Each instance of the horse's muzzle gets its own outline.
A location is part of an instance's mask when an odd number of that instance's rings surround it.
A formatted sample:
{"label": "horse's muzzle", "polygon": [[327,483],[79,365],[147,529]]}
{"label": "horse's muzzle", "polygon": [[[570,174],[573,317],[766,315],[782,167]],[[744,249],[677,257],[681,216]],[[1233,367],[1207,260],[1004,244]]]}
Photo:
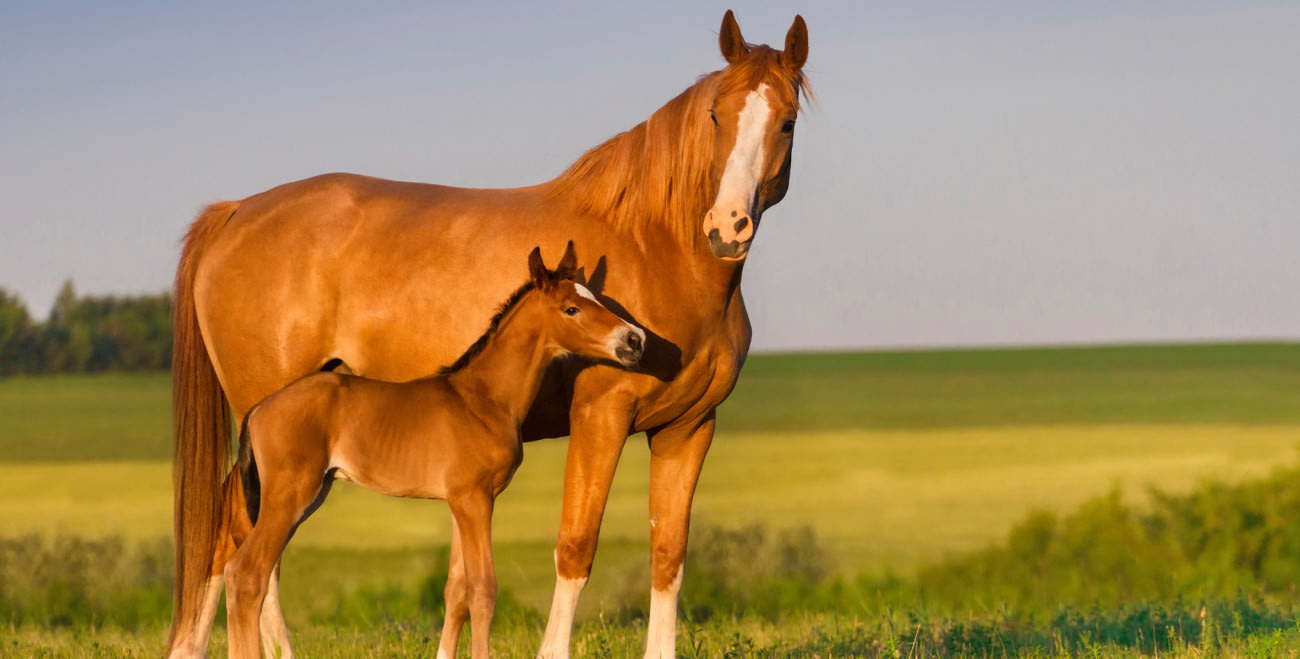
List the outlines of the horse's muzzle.
{"label": "horse's muzzle", "polygon": [[724,241],[719,230],[715,228],[709,231],[708,236],[709,244],[711,251],[715,257],[726,260],[739,260],[744,258],[747,254],[751,242],[747,241],[741,242],[736,240]]}

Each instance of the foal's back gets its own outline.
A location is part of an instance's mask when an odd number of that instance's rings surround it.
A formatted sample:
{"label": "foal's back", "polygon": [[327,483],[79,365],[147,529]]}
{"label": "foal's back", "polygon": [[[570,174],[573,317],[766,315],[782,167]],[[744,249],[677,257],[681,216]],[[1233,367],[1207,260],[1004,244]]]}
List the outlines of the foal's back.
{"label": "foal's back", "polygon": [[294,465],[293,472],[348,480],[374,491],[394,496],[444,499],[456,492],[482,485],[487,478],[494,494],[504,488],[523,454],[513,428],[476,415],[442,376],[402,383],[389,383],[346,374],[318,373],[300,379],[257,406],[248,419],[249,431],[261,470],[271,472],[271,466]]}

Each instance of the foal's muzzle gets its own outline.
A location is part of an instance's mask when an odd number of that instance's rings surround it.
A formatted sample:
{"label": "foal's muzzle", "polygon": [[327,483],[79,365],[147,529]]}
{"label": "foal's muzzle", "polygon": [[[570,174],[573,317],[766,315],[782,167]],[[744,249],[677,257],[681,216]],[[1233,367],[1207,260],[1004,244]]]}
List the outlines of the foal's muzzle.
{"label": "foal's muzzle", "polygon": [[622,365],[629,368],[635,366],[640,360],[644,353],[645,336],[642,330],[629,327],[620,338],[618,345],[615,349],[615,354]]}

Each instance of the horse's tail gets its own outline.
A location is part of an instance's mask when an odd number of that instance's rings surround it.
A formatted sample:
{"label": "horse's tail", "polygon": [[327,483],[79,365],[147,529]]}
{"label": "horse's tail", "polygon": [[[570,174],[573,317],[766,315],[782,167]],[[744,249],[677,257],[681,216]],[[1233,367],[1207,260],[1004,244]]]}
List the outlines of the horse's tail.
{"label": "horse's tail", "polygon": [[184,238],[173,291],[173,352],[172,371],[174,458],[174,528],[176,553],[173,622],[168,644],[169,649],[187,635],[199,615],[206,583],[210,575],[221,523],[222,485],[230,460],[231,415],[213,365],[200,332],[194,297],[194,285],[198,266],[209,245],[238,207],[239,202],[216,202],[200,213]]}
{"label": "horse's tail", "polygon": [[251,414],[246,416],[241,427],[237,468],[240,471],[246,510],[251,524],[256,524],[260,505],[260,480],[254,455],[252,450],[249,423],[247,423]]}

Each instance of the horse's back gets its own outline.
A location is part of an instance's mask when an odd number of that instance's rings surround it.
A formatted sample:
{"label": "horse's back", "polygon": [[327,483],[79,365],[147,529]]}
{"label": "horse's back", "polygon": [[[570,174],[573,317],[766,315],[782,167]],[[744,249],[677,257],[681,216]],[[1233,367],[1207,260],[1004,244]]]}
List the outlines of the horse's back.
{"label": "horse's back", "polygon": [[279,186],[242,200],[201,259],[195,290],[200,323],[225,388],[237,413],[299,376],[337,357],[361,373],[387,379],[408,379],[427,374],[454,360],[480,333],[495,306],[525,277],[523,257],[483,268],[497,254],[525,253],[542,238],[538,228],[556,219],[545,211],[545,194],[537,189],[474,189],[387,180],[351,174],[326,174]]}

